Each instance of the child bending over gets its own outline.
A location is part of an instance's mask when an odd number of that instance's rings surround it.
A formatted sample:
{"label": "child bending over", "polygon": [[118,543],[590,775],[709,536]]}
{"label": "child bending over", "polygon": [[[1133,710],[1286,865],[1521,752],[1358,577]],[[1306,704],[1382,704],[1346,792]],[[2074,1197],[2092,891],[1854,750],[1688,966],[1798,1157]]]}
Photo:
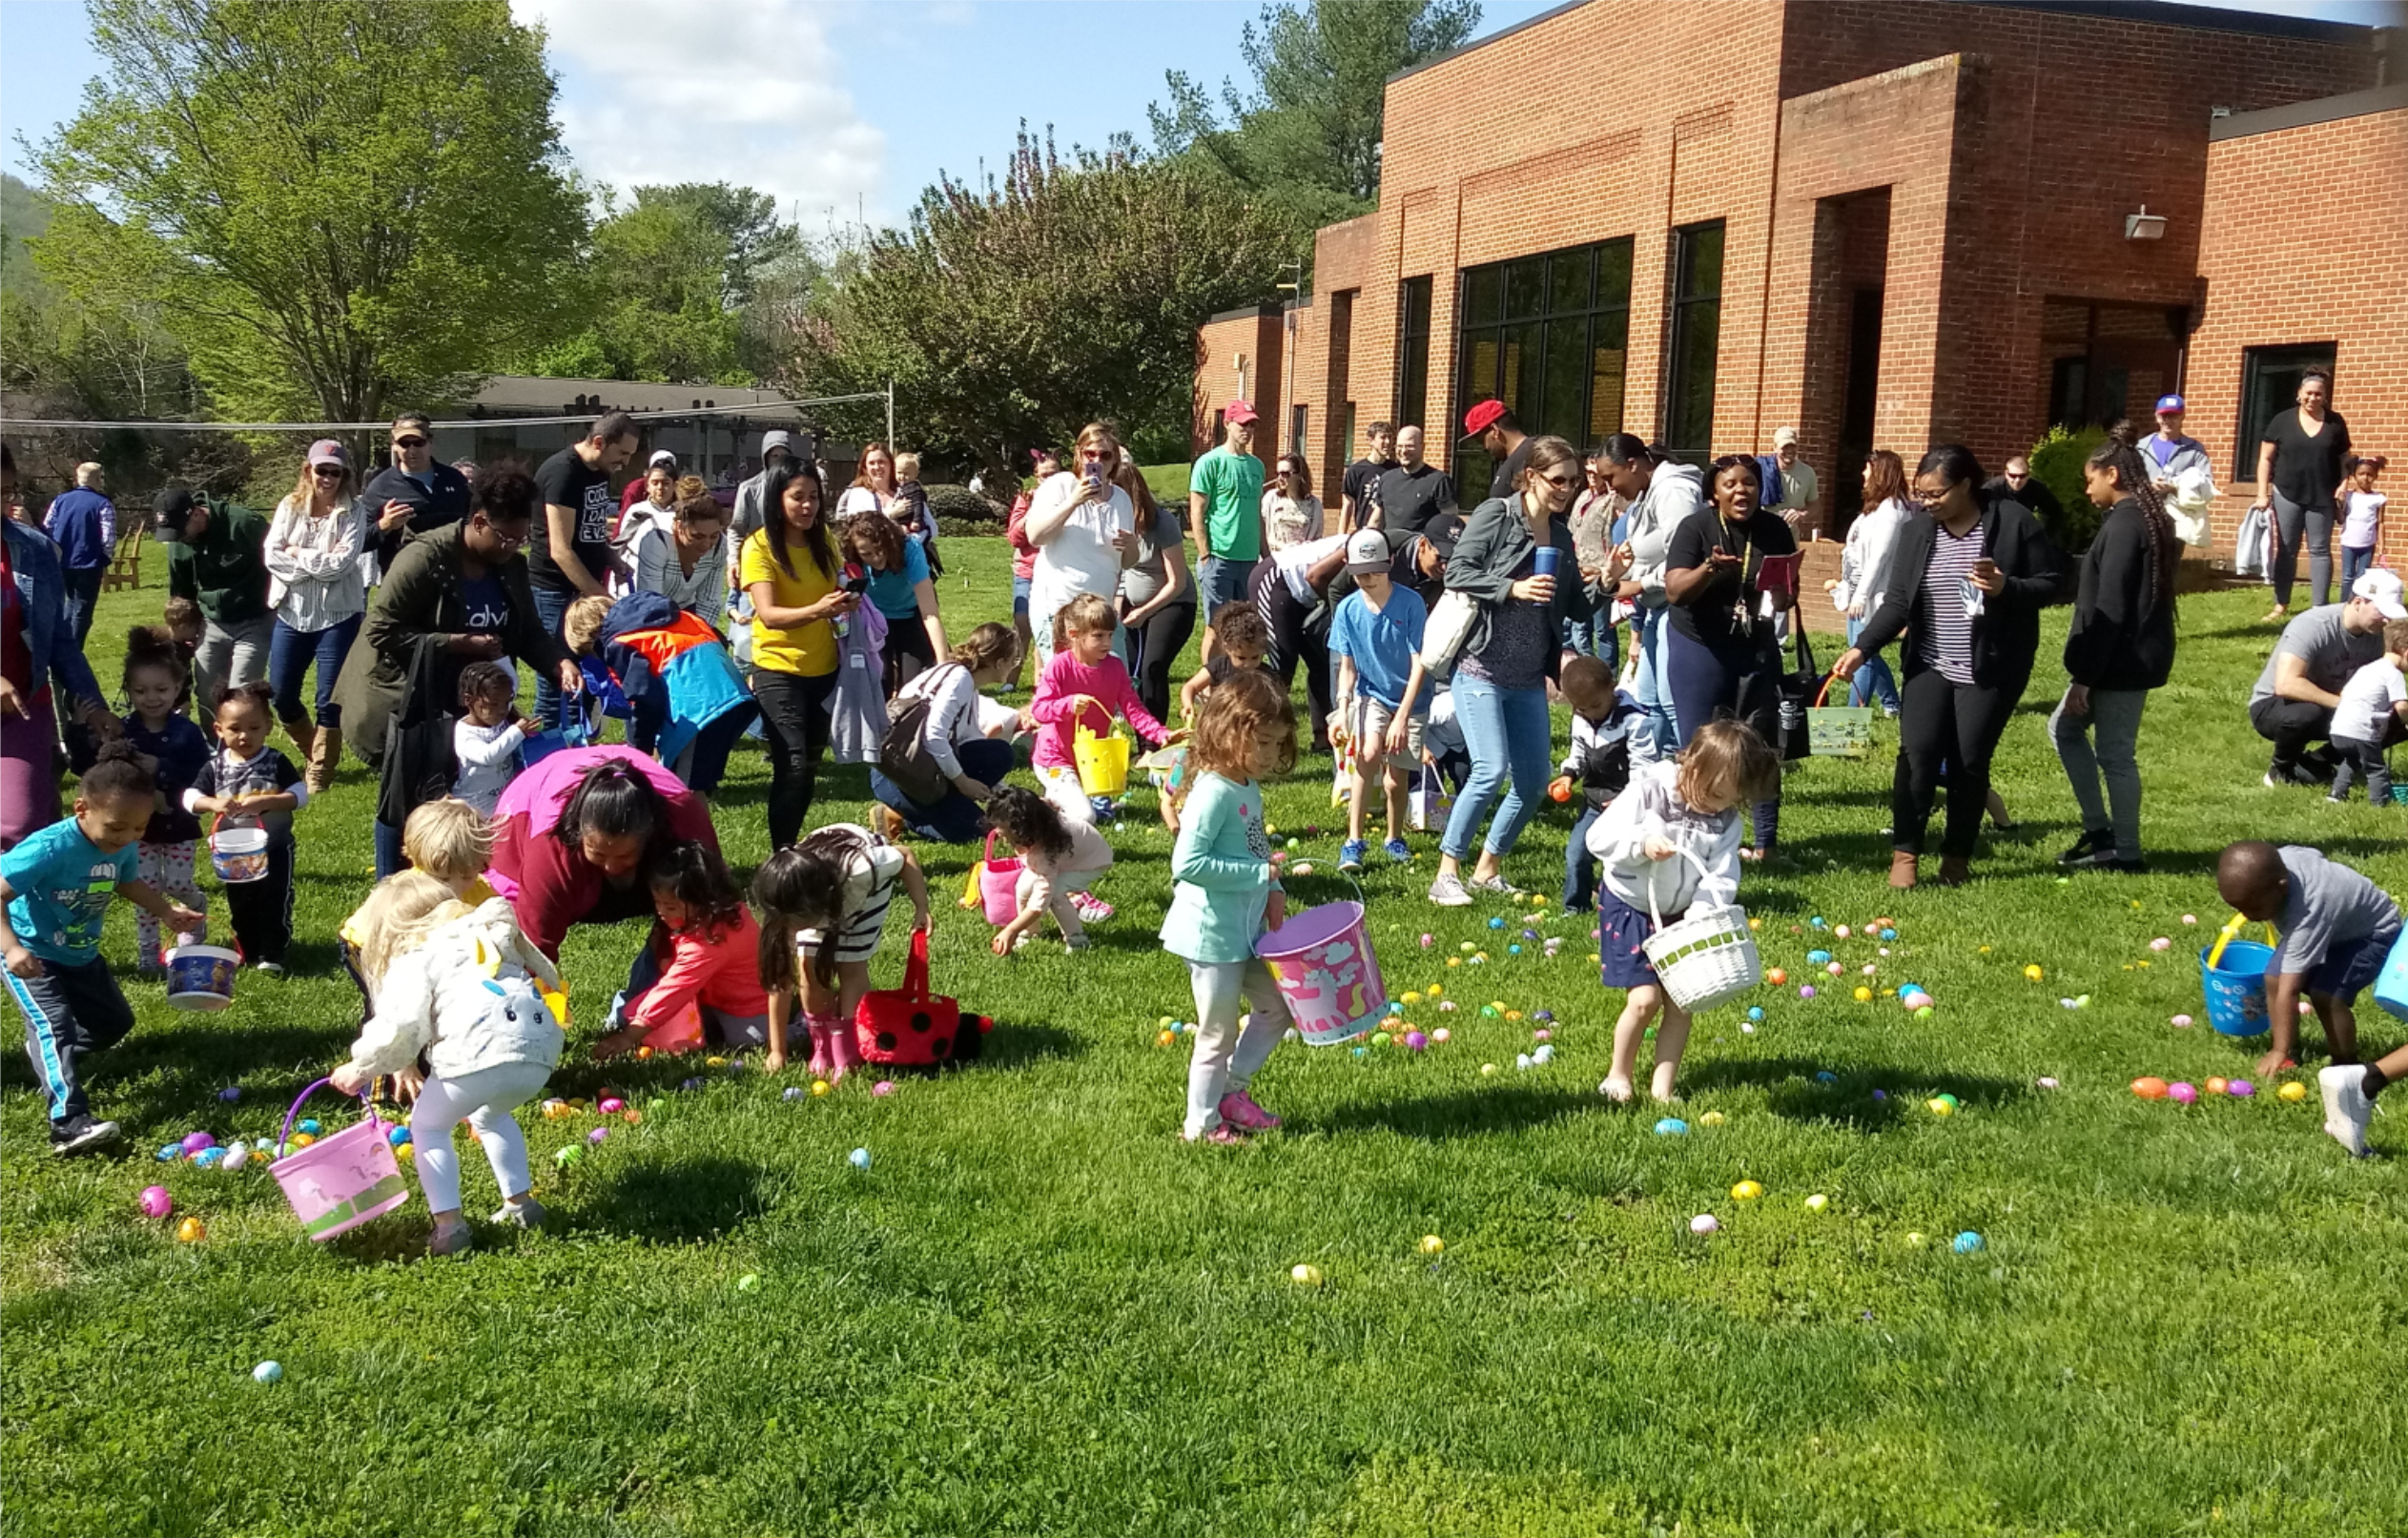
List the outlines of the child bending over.
{"label": "child bending over", "polygon": [[620,1027],[595,1044],[594,1056],[599,1061],[646,1046],[657,1052],[691,1050],[708,1042],[739,1049],[768,1045],[769,1001],[758,973],[759,931],[718,851],[697,840],[669,844],[653,860],[646,872],[658,920],[612,1012]]}
{"label": "child bending over", "polygon": [[751,895],[759,912],[758,979],[768,995],[768,1072],[780,1072],[786,1063],[788,1030],[798,990],[811,1043],[810,1068],[813,1075],[835,1082],[863,1062],[854,1022],[894,895],[899,887],[913,902],[915,933],[929,929],[931,913],[927,888],[920,867],[909,849],[890,844],[856,825],[831,824],[772,855],[755,873]]}
{"label": "child bending over", "polygon": [[2269,1078],[2293,1065],[2297,1039],[2297,1001],[2303,990],[2325,1031],[2329,1052],[2336,1065],[2357,1062],[2354,1003],[2358,994],[2376,979],[2402,926],[2398,903],[2365,876],[2310,848],[2250,840],[2228,845],[2218,860],[2217,884],[2221,898],[2251,921],[2274,923],[2282,936],[2264,976],[2273,1044],[2254,1065],[2258,1077]]}
{"label": "child bending over", "polygon": [[1091,824],[1065,820],[1051,802],[1023,789],[1007,786],[997,788],[986,805],[986,816],[994,828],[1019,853],[1023,863],[1016,892],[1019,913],[998,932],[992,944],[995,954],[1007,956],[1051,912],[1070,951],[1083,951],[1088,945],[1082,922],[1109,918],[1113,909],[1092,896],[1087,888],[1114,863],[1111,847]]}

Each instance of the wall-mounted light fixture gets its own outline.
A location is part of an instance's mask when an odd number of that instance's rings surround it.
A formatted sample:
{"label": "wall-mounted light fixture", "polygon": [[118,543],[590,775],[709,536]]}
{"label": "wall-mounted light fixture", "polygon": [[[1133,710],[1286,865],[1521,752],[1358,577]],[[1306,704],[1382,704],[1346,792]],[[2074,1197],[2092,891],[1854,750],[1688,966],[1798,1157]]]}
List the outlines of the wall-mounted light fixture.
{"label": "wall-mounted light fixture", "polygon": [[2161,240],[2166,233],[2167,221],[2166,215],[2150,214],[2144,203],[2138,213],[2128,215],[2125,220],[2125,236],[2128,240]]}

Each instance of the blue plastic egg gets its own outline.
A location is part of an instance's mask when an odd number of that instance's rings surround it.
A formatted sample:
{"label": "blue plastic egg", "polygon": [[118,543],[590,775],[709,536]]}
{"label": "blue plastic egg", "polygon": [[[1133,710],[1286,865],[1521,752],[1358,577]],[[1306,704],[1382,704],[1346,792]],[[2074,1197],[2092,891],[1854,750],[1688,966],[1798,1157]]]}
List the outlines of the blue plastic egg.
{"label": "blue plastic egg", "polygon": [[848,1157],[848,1160],[852,1167],[857,1171],[867,1171],[872,1166],[872,1156],[865,1147],[856,1147]]}
{"label": "blue plastic egg", "polygon": [[1831,954],[1827,950],[1817,949],[1809,952],[1807,959],[1810,964],[1819,966],[1826,964],[1832,959]]}
{"label": "blue plastic egg", "polygon": [[297,1124],[296,1131],[313,1136],[318,1136],[321,1130],[319,1122],[315,1118],[304,1118]]}
{"label": "blue plastic egg", "polygon": [[1508,954],[1511,955],[1517,955],[1522,954],[1522,946],[1516,942],[1508,946]]}
{"label": "blue plastic egg", "polygon": [[160,1148],[155,1155],[156,1162],[174,1162],[183,1155],[183,1149],[181,1143],[171,1143]]}
{"label": "blue plastic egg", "polygon": [[1811,926],[1817,929],[1826,928],[1826,920],[1821,915],[1815,915],[1810,920]]}
{"label": "blue plastic egg", "polygon": [[387,1135],[387,1143],[396,1148],[408,1147],[412,1141],[412,1134],[407,1126],[395,1126]]}
{"label": "blue plastic egg", "polygon": [[280,1382],[283,1376],[283,1369],[278,1362],[271,1361],[262,1361],[254,1367],[252,1375],[257,1383],[264,1384],[272,1384]]}
{"label": "blue plastic egg", "polygon": [[1747,1017],[1754,1022],[1760,1022],[1766,1017],[1763,1009],[1759,1006],[1751,1006],[1747,1012]]}
{"label": "blue plastic egg", "polygon": [[1959,1233],[1952,1242],[1952,1249],[1959,1254],[1972,1254],[1982,1251],[1986,1244],[1984,1238],[1979,1232],[1969,1230]]}
{"label": "blue plastic egg", "polygon": [[1818,1072],[1816,1076],[1818,1082],[1827,1084],[1836,1083],[1838,1077],[1834,1072],[1825,1070]]}
{"label": "blue plastic egg", "polygon": [[1488,927],[1492,930],[1502,931],[1506,926],[1506,921],[1501,915],[1488,919]]}
{"label": "blue plastic egg", "polygon": [[1654,1132],[1660,1137],[1670,1137],[1685,1135],[1689,1130],[1688,1124],[1682,1118],[1667,1117],[1659,1119],[1655,1123]]}
{"label": "blue plastic egg", "polygon": [[1898,937],[1898,932],[1893,928],[1883,928],[1880,933],[1879,938],[1884,941],[1892,941]]}

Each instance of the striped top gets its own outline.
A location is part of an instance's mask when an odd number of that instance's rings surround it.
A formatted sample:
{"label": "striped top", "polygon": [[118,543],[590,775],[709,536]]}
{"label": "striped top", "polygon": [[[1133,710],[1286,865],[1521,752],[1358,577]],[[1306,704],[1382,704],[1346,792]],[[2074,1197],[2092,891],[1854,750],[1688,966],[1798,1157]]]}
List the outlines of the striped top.
{"label": "striped top", "polygon": [[1934,667],[1953,684],[1972,685],[1972,617],[1965,603],[1970,572],[1986,553],[1985,531],[1979,523],[1963,536],[1953,535],[1944,523],[1935,527],[1935,542],[1913,615],[1911,644],[1915,660],[1924,666]]}

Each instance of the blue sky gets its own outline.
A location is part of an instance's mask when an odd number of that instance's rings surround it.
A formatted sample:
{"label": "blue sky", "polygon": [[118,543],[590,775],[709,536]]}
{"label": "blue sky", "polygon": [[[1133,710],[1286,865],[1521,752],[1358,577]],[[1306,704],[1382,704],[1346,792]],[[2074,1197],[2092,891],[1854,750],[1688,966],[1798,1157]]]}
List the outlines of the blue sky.
{"label": "blue sky", "polygon": [[[571,157],[591,180],[616,186],[676,180],[730,180],[774,192],[787,214],[815,233],[864,215],[875,224],[898,219],[941,169],[971,176],[1007,155],[1021,118],[1039,131],[1051,122],[1059,143],[1099,146],[1116,130],[1145,137],[1145,105],[1162,97],[1163,71],[1180,68],[1209,82],[1243,73],[1239,31],[1262,8],[1256,0],[511,0],[517,13],[549,28],[551,61],[562,81],[560,113]],[[83,83],[98,71],[78,0],[0,0],[0,165],[26,175],[21,138],[36,143],[77,107]],[[2373,22],[2398,8],[2357,0],[2235,0],[2235,8]],[[1554,0],[1486,0],[1482,34],[1540,14]]]}

